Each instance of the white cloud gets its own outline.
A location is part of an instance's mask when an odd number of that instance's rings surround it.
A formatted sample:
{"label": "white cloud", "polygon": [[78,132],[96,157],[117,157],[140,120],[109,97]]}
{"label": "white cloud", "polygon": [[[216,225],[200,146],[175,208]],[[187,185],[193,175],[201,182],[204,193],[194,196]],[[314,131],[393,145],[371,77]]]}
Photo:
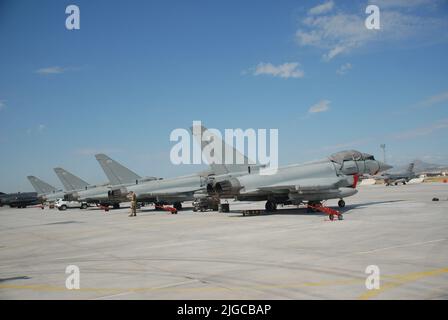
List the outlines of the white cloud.
{"label": "white cloud", "polygon": [[395,139],[399,140],[410,139],[423,136],[429,135],[437,131],[448,128],[448,118],[446,118],[438,121],[430,125],[413,129],[399,133],[393,135],[392,138]]}
{"label": "white cloud", "polygon": [[334,2],[331,0],[319,5],[318,5],[310,9],[308,12],[309,15],[317,15],[325,13],[332,10],[334,6]]}
{"label": "white cloud", "polygon": [[352,67],[351,63],[346,63],[342,65],[336,70],[336,72],[337,74],[342,75],[346,74],[348,71],[352,69]]}
{"label": "white cloud", "polygon": [[362,12],[353,13],[340,10],[334,13],[329,13],[317,16],[311,16],[309,15],[302,19],[301,26],[296,33],[296,40],[300,46],[310,46],[326,51],[321,57],[326,61],[331,60],[337,56],[351,52],[355,49],[377,43],[386,43],[410,40],[414,43],[423,44],[448,38],[444,35],[442,30],[446,30],[448,23],[444,19],[426,15],[413,14],[408,11],[412,10],[397,10],[391,9],[381,11],[381,30],[368,30],[365,26],[365,20],[367,16]]}
{"label": "white cloud", "polygon": [[325,112],[329,110],[329,106],[331,102],[328,100],[322,100],[317,103],[309,108],[308,113],[316,113]]}
{"label": "white cloud", "polygon": [[0,111],[6,108],[6,104],[2,101],[0,99]]}
{"label": "white cloud", "polygon": [[259,63],[256,68],[253,74],[257,76],[260,75],[271,75],[275,77],[288,78],[301,78],[304,76],[304,72],[299,69],[300,64],[296,62],[289,62],[276,66],[270,63]]}
{"label": "white cloud", "polygon": [[26,132],[28,134],[39,133],[37,134],[43,133],[46,129],[47,128],[46,125],[42,124],[37,125],[36,127],[27,129]]}
{"label": "white cloud", "polygon": [[36,73],[41,74],[60,74],[66,71],[68,69],[57,66],[51,66],[53,67],[48,67],[39,69],[35,71]]}
{"label": "white cloud", "polygon": [[448,101],[448,91],[446,91],[430,97],[420,102],[417,106],[422,107],[429,107],[433,105],[438,104],[443,102]]}

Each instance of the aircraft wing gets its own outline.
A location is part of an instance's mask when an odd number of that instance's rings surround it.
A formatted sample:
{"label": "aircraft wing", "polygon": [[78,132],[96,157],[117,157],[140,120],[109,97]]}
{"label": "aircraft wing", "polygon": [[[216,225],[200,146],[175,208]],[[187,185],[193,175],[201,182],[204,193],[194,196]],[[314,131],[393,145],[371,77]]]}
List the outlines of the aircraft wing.
{"label": "aircraft wing", "polygon": [[259,187],[255,188],[257,189],[247,190],[241,193],[261,192],[260,191],[276,193],[287,193],[296,192],[300,193],[313,192],[326,192],[330,190],[334,190],[338,189],[338,183],[340,183],[341,179],[337,177],[333,178],[322,178],[302,179],[298,179],[286,181],[279,183]]}
{"label": "aircraft wing", "polygon": [[[169,196],[195,192],[204,189],[204,187],[194,186],[196,187],[177,187],[160,189],[148,192],[151,196]],[[141,194],[145,194],[145,192],[136,192]]]}

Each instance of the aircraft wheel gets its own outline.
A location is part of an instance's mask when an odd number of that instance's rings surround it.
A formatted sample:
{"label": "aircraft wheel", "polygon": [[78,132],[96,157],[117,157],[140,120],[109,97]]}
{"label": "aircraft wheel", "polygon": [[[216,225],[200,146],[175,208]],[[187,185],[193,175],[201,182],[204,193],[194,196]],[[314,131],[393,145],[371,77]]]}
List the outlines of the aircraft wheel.
{"label": "aircraft wheel", "polygon": [[345,207],[345,201],[342,199],[338,201],[338,206],[341,208]]}
{"label": "aircraft wheel", "polygon": [[339,215],[338,216],[338,220],[343,220],[343,215],[341,214]]}
{"label": "aircraft wheel", "polygon": [[219,212],[226,213],[230,212],[230,207],[228,203],[223,203],[221,204],[220,205]]}
{"label": "aircraft wheel", "polygon": [[331,214],[330,213],[329,218],[332,222],[334,220],[334,216],[335,215]]}
{"label": "aircraft wheel", "polygon": [[177,202],[173,204],[173,207],[178,211],[182,210],[182,204],[181,202]]}
{"label": "aircraft wheel", "polygon": [[271,201],[267,201],[265,205],[265,208],[267,212],[271,212],[275,211],[277,207],[276,203],[275,203]]}

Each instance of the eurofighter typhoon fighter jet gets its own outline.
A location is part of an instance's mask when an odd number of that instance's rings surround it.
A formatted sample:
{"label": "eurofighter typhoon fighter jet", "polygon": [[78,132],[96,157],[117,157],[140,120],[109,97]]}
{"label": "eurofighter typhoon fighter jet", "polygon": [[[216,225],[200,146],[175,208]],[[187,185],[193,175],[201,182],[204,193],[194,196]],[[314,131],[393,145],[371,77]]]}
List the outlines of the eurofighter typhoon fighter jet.
{"label": "eurofighter typhoon fighter jet", "polygon": [[[227,176],[239,176],[247,173],[248,167],[240,164],[234,165],[214,164],[210,164],[210,169],[202,172],[184,176],[155,180],[119,188],[113,188],[110,192],[110,199],[126,199],[122,201],[127,201],[126,196],[131,192],[135,193],[139,202],[153,203],[157,206],[165,204],[172,204],[176,210],[182,210],[182,202],[203,199],[209,197],[206,190],[207,182],[210,176],[219,175],[222,177]],[[223,156],[227,152],[233,152],[234,157],[238,155],[244,158],[244,163],[248,163],[248,159],[242,155],[235,149],[222,143],[225,147],[222,151]],[[194,137],[200,142],[201,152],[209,142],[205,142],[194,134]],[[120,172],[114,172],[113,168],[108,168],[111,169],[108,175],[118,175]],[[203,126],[200,131],[201,136],[206,129]],[[255,172],[258,166],[251,166]],[[104,165],[103,169],[108,166]]]}
{"label": "eurofighter typhoon fighter jet", "polygon": [[37,193],[39,198],[43,202],[45,202],[54,203],[56,200],[64,198],[65,193],[63,190],[57,189],[53,186],[34,176],[27,176],[28,179]]}
{"label": "eurofighter typhoon fighter jet", "polygon": [[83,190],[88,187],[91,187],[88,183],[65,170],[61,168],[54,168],[54,170],[59,179],[62,183],[64,187],[65,191],[61,190],[58,190],[53,186],[34,176],[29,176],[27,177],[30,182],[38,194],[38,196],[43,202],[47,202],[52,203],[59,199],[64,199],[71,196],[72,193],[78,190]]}
{"label": "eurofighter typhoon fighter jet", "polygon": [[105,206],[111,205],[116,209],[120,207],[120,202],[124,202],[128,200],[110,197],[110,191],[116,188],[124,188],[131,185],[135,185],[149,181],[158,179],[154,177],[147,177],[143,178],[111,158],[104,154],[96,154],[96,158],[106,175],[109,181],[109,184],[85,188],[85,190],[81,190],[74,192],[70,195],[71,198],[66,200],[74,200],[98,204]]}
{"label": "eurofighter typhoon fighter jet", "polygon": [[[119,186],[112,188],[109,193],[109,201],[119,201],[123,202],[128,201],[127,197],[130,192],[134,192],[136,194],[138,202],[149,203],[153,203],[157,206],[171,203],[176,210],[182,210],[182,202],[194,200],[194,199],[207,196],[205,192],[206,179],[208,172],[201,173],[178,177],[163,179],[152,180],[136,184]],[[110,168],[110,175],[115,175],[116,171]]]}
{"label": "eurofighter typhoon fighter jet", "polygon": [[90,187],[92,187],[90,184],[78,177],[64,169],[60,167],[58,167],[53,169],[59,179],[63,185],[65,190],[68,192],[71,192],[80,190],[84,190]]}
{"label": "eurofighter typhoon fighter jet", "polygon": [[243,201],[266,201],[265,207],[267,211],[275,211],[278,204],[297,204],[306,203],[310,205],[316,205],[327,199],[340,199],[338,203],[339,207],[345,207],[344,199],[357,193],[356,187],[359,175],[367,173],[373,174],[390,169],[392,167],[375,159],[372,155],[353,150],[335,153],[326,159],[309,163],[292,165],[279,168],[275,174],[269,175],[261,175],[257,173],[251,173],[236,177],[222,176],[215,176],[207,182],[207,190],[209,194],[216,194],[221,198],[232,198]]}

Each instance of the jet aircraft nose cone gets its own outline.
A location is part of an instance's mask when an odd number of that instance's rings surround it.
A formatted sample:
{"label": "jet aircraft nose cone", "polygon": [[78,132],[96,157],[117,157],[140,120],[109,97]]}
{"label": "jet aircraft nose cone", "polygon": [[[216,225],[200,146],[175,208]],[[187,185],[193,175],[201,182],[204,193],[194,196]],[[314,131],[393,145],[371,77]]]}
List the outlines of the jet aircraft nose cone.
{"label": "jet aircraft nose cone", "polygon": [[388,170],[394,167],[392,166],[382,162],[378,161],[379,167],[379,171],[377,172],[383,172]]}

